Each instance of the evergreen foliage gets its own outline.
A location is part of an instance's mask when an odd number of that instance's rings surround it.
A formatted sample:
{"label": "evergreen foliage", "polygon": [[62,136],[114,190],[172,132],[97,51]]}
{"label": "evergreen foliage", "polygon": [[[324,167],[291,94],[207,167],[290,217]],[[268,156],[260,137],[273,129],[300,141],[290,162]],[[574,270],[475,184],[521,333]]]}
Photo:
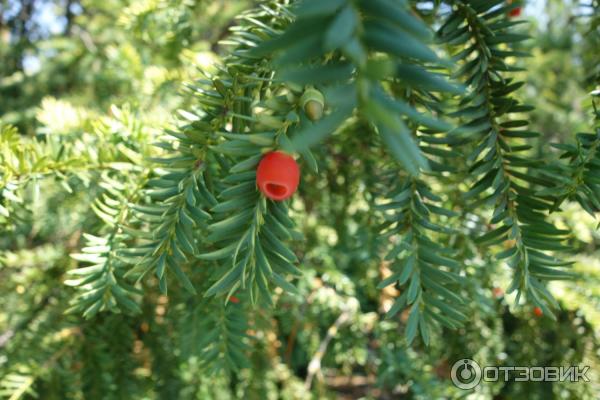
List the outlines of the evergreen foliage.
{"label": "evergreen foliage", "polygon": [[[466,394],[449,382],[449,371],[454,360],[470,357],[495,365],[504,353],[506,365],[548,365],[581,364],[598,366],[598,214],[600,206],[600,74],[597,68],[600,32],[597,1],[581,5],[582,15],[570,35],[586,34],[561,52],[577,60],[562,68],[588,68],[576,81],[572,103],[584,101],[586,120],[565,123],[559,135],[537,120],[545,104],[524,92],[538,88],[527,67],[537,53],[535,28],[510,14],[523,3],[500,0],[266,0],[252,6],[248,2],[134,1],[67,1],[64,33],[54,36],[0,8],[0,34],[9,33],[7,65],[0,67],[0,289],[5,310],[0,316],[0,397],[18,398],[334,398],[349,389],[351,398],[453,398]],[[256,166],[273,149],[296,155],[302,170],[300,191],[288,201],[271,201],[256,188]],[[574,398],[596,398],[595,385],[548,385],[484,383],[476,390],[486,398],[548,398],[559,393]],[[357,375],[368,383],[344,388],[334,378]],[[43,64],[38,72],[26,71],[27,51]],[[21,3],[19,10],[32,19],[35,0]],[[533,321],[532,307],[542,308],[544,318]],[[62,78],[39,84],[54,73]],[[507,295],[491,294],[502,285]]]}

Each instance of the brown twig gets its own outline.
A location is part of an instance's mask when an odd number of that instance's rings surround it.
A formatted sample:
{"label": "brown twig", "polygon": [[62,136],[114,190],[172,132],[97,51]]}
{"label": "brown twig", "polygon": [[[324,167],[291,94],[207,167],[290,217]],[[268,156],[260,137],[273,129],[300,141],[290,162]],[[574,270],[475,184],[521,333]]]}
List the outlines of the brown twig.
{"label": "brown twig", "polygon": [[314,376],[321,371],[321,361],[325,353],[330,342],[337,333],[340,327],[344,325],[349,320],[351,313],[350,309],[346,308],[339,316],[334,323],[328,330],[326,335],[321,342],[317,351],[309,363],[308,368],[308,373],[305,382],[305,389],[310,390]]}

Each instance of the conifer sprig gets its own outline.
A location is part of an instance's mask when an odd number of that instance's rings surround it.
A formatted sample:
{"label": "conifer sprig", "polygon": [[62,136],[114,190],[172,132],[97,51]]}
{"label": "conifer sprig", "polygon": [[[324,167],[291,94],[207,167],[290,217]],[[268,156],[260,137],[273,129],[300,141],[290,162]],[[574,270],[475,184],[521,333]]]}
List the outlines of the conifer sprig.
{"label": "conifer sprig", "polygon": [[551,186],[552,182],[544,174],[542,161],[531,156],[531,140],[540,134],[523,128],[529,124],[525,116],[533,108],[519,103],[513,95],[523,84],[505,75],[522,70],[508,62],[508,57],[520,57],[527,54],[514,49],[514,44],[528,39],[527,35],[514,32],[513,28],[522,21],[508,19],[508,12],[517,5],[495,0],[474,2],[451,1],[452,11],[437,34],[452,49],[456,60],[463,60],[455,76],[471,88],[469,94],[459,101],[459,110],[453,114],[466,121],[462,128],[471,132],[462,138],[464,143],[472,144],[467,157],[469,177],[478,177],[465,196],[477,208],[492,206],[494,211],[490,221],[492,229],[474,241],[485,246],[507,243],[507,248],[496,255],[499,260],[505,260],[513,270],[513,280],[507,292],[517,291],[517,302],[522,293],[551,316],[550,307],[557,307],[557,303],[546,288],[544,281],[569,278],[569,273],[563,269],[572,263],[557,260],[550,252],[569,250],[562,243],[568,232],[556,228],[545,218],[552,205],[538,190]]}

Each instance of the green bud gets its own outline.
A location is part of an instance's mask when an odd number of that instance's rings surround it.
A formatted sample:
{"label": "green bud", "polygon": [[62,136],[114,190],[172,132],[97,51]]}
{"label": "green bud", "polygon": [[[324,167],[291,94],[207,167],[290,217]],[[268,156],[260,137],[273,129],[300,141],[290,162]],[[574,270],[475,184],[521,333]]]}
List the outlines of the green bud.
{"label": "green bud", "polygon": [[320,91],[310,88],[305,91],[300,100],[300,104],[307,116],[311,121],[316,121],[322,118],[324,109],[324,97]]}

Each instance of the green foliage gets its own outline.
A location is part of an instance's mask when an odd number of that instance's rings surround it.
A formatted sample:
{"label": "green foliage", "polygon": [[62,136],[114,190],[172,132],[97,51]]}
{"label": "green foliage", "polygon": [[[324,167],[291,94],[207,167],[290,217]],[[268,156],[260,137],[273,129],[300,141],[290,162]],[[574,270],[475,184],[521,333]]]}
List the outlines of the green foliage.
{"label": "green foliage", "polygon": [[396,242],[385,260],[391,261],[395,272],[380,284],[381,288],[396,282],[404,289],[402,295],[397,298],[393,306],[387,313],[387,317],[392,317],[401,310],[411,305],[406,330],[406,339],[409,344],[413,341],[419,330],[425,344],[429,345],[431,324],[437,322],[451,328],[459,328],[467,319],[465,312],[465,299],[461,297],[458,290],[464,278],[460,274],[460,264],[453,258],[455,251],[432,240],[428,232],[439,233],[454,233],[451,229],[432,221],[432,216],[436,214],[443,217],[454,216],[453,212],[435,204],[442,199],[430,192],[422,180],[408,180],[390,193],[391,202],[380,205],[381,209],[395,211],[385,218],[390,229],[385,232],[387,236],[395,236]]}
{"label": "green foliage", "polygon": [[[457,145],[467,148],[468,175],[476,180],[464,197],[475,200],[474,207],[493,206],[493,214],[489,221],[493,228],[475,240],[478,244],[497,245],[507,241],[509,245],[496,257],[505,261],[515,271],[508,292],[517,291],[517,302],[523,292],[548,315],[553,315],[549,308],[558,306],[544,285],[545,280],[569,278],[563,268],[571,264],[554,258],[548,251],[568,250],[562,243],[568,231],[558,229],[548,222],[545,213],[552,208],[551,199],[545,198],[539,187],[546,188],[553,185],[552,178],[544,164],[544,160],[525,155],[534,147],[527,142],[539,136],[538,132],[522,129],[529,124],[525,116],[533,107],[521,104],[512,94],[524,84],[503,75],[520,69],[507,63],[507,58],[525,55],[512,47],[517,43],[529,39],[527,35],[511,32],[511,28],[522,22],[509,20],[507,12],[516,5],[496,7],[499,0],[472,4],[455,2],[453,11],[439,31],[440,37],[452,48],[459,48],[453,58],[465,61],[455,75],[473,89],[459,103],[459,109],[454,115],[465,120],[463,127],[470,131]],[[545,191],[547,197],[554,192]]]}
{"label": "green foliage", "polygon": [[297,18],[284,33],[265,43],[250,53],[264,56],[274,53],[273,63],[279,72],[278,78],[294,85],[316,86],[325,92],[325,101],[330,113],[317,123],[301,118],[299,127],[291,138],[290,150],[303,151],[317,144],[331,134],[357,109],[360,117],[368,121],[379,134],[385,144],[405,169],[414,175],[422,168],[427,168],[427,162],[418,150],[402,117],[407,117],[414,121],[435,126],[450,127],[442,123],[421,114],[399,97],[390,95],[389,85],[404,83],[414,89],[457,92],[456,88],[423,67],[423,63],[442,63],[427,44],[433,35],[427,26],[411,16],[405,4],[401,5],[391,1],[359,2],[345,1],[322,3],[308,1],[302,3],[296,12]]}
{"label": "green foliage", "polygon": [[[459,398],[469,394],[452,385],[449,372],[455,360],[470,357],[485,365],[599,365],[598,216],[600,210],[599,147],[597,1],[577,7],[550,0],[544,17],[527,22],[509,15],[522,2],[498,0],[348,0],[260,1],[251,9],[248,1],[80,1],[51,3],[67,22],[60,33],[46,31],[31,9],[0,13],[0,56],[8,61],[0,66],[0,292],[0,398],[23,398],[210,398]],[[255,169],[265,153],[284,150],[298,160],[302,177],[298,192],[289,201],[271,201],[257,189]],[[483,382],[472,394],[484,398],[597,398],[597,387],[581,383]],[[544,318],[533,318],[534,306],[542,307]],[[36,2],[4,3],[16,9]]]}
{"label": "green foliage", "polygon": [[555,163],[545,174],[552,178],[556,178],[558,183],[555,187],[546,189],[546,192],[552,193],[556,198],[554,208],[558,208],[562,202],[568,199],[575,201],[590,215],[594,216],[596,211],[600,209],[600,182],[594,171],[599,162],[600,131],[598,125],[600,114],[594,102],[595,124],[596,133],[581,133],[576,135],[576,144],[572,145],[564,144],[555,144],[554,147],[564,151],[561,155],[560,159],[567,159],[568,163],[563,164]]}

